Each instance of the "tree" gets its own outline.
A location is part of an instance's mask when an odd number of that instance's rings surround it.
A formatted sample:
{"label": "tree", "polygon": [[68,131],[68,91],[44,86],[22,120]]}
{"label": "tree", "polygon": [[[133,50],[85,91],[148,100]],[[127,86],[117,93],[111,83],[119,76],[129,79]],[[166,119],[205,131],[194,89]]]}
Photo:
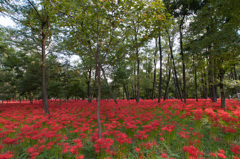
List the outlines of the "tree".
{"label": "tree", "polygon": [[[231,3],[227,1],[204,1],[204,5],[197,13],[197,15],[191,25],[191,30],[195,37],[195,42],[192,43],[197,45],[201,48],[201,52],[205,51],[205,54],[202,55],[207,58],[209,62],[207,66],[209,70],[208,78],[214,80],[209,80],[210,84],[217,81],[217,76],[220,80],[219,84],[221,95],[221,107],[224,108],[226,107],[225,101],[224,82],[224,74],[235,65],[238,64],[239,58],[239,37],[238,32],[240,24],[239,21],[239,9],[236,7],[240,2],[236,0],[231,1]],[[211,94],[213,94],[213,99],[216,94],[216,90],[215,86],[211,86]]]}
{"label": "tree", "polygon": [[28,38],[31,36],[37,46],[41,48],[41,53],[42,59],[41,70],[42,92],[42,96],[45,113],[45,114],[49,114],[48,103],[48,98],[46,86],[46,74],[45,70],[46,64],[46,46],[50,45],[49,44],[49,38],[50,40],[52,35],[52,31],[56,26],[50,25],[55,22],[56,18],[56,10],[54,10],[51,6],[51,2],[45,0],[39,1],[38,2],[29,0],[25,1],[16,1],[12,0],[10,1],[6,1],[6,3],[0,5],[6,10],[1,13],[10,17],[23,27],[22,31],[26,31],[22,33],[22,38],[26,37]]}

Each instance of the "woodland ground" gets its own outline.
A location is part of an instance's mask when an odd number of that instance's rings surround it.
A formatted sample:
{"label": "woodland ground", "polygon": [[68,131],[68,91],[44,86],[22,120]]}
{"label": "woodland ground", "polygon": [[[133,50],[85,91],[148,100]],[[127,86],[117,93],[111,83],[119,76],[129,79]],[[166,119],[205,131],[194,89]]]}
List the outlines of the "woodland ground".
{"label": "woodland ground", "polygon": [[24,100],[22,103],[17,102],[4,103],[4,106],[0,106],[0,158],[35,158],[39,159],[82,158],[93,159],[97,158],[101,159],[130,158],[128,159],[147,158],[157,159],[160,158],[173,158],[177,159],[192,158],[240,158],[240,102],[236,100],[226,100],[227,106],[226,110],[220,109],[220,101],[213,103],[209,100],[201,99],[197,102],[193,99],[188,99],[187,104],[175,99],[170,99],[159,103],[155,100],[142,100],[137,105],[135,101],[118,100],[118,104],[114,104],[115,108],[115,112],[113,112],[113,100],[101,100],[101,109],[102,139],[98,139],[97,117],[96,116],[97,104],[95,100],[91,104],[86,101],[70,101],[61,103],[58,101],[49,101],[50,116],[45,116],[41,101],[34,101],[32,105]]}

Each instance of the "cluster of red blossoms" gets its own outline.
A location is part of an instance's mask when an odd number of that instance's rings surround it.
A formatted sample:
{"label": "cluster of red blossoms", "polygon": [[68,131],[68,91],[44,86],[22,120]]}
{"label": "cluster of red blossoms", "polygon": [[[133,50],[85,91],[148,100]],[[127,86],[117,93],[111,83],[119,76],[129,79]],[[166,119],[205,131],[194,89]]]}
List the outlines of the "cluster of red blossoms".
{"label": "cluster of red blossoms", "polygon": [[[168,158],[173,157],[163,145],[172,146],[168,143],[178,139],[182,141],[180,146],[182,155],[186,155],[190,158],[202,158],[211,156],[221,158],[231,157],[235,159],[240,158],[240,145],[235,142],[239,141],[240,131],[240,102],[232,100],[227,100],[227,109],[224,110],[220,108],[220,102],[212,103],[211,100],[199,100],[199,103],[189,99],[186,104],[178,100],[169,100],[163,101],[159,104],[156,100],[143,100],[138,103],[134,101],[118,100],[119,104],[115,104],[115,112],[113,112],[111,100],[101,100],[101,110],[100,114],[102,129],[102,138],[98,139],[98,127],[96,114],[97,108],[97,102],[89,103],[86,101],[69,101],[60,105],[60,102],[49,101],[50,116],[45,116],[43,110],[41,101],[34,101],[33,105],[26,102],[18,103],[10,103],[0,107],[0,159],[18,158],[21,153],[27,153],[29,158],[33,159],[37,157],[41,158],[42,154],[49,155],[56,154],[60,158],[76,158],[83,159],[84,155],[82,149],[91,142],[97,155],[107,159],[120,157],[125,158],[131,153],[139,158],[155,158],[157,154],[163,158]],[[204,136],[200,132],[203,121],[208,123],[211,132],[210,137],[215,140],[211,142],[223,142],[226,138],[228,146],[226,148],[218,148],[213,152],[209,154],[201,149]],[[222,133],[225,138],[219,139],[217,132]],[[190,121],[197,124],[191,127],[187,125]],[[126,150],[128,147],[131,147],[135,149]]]}

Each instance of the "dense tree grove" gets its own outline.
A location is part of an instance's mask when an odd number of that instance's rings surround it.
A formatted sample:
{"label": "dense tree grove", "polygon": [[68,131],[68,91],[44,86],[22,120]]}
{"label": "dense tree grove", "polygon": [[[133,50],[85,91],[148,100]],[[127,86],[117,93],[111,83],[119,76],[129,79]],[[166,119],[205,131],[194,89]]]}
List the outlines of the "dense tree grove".
{"label": "dense tree grove", "polygon": [[[29,99],[30,103],[32,99],[61,98],[66,100],[71,99],[88,98],[89,102],[94,98],[100,98],[100,93],[103,99],[110,98],[136,99],[137,103],[140,99],[148,99],[163,98],[163,94],[167,94],[165,98],[177,98],[186,100],[188,98],[211,98],[214,102],[219,96],[230,97],[236,97],[239,89],[239,11],[238,6],[240,1],[200,1],[196,0],[188,1],[181,0],[177,1],[148,1],[142,0],[134,1],[76,1],[72,0],[66,1],[21,1],[7,0],[1,2],[1,16],[10,17],[16,22],[16,27],[12,28],[1,27],[1,96],[1,100]],[[80,60],[70,63],[69,58],[72,54],[79,56]],[[157,68],[161,68],[159,72]]]}
{"label": "dense tree grove", "polygon": [[[54,98],[64,101],[71,99],[87,99],[91,103],[93,99],[98,99],[98,118],[99,118],[100,99],[121,99],[141,101],[140,99],[162,99],[177,98],[186,102],[188,98],[211,98],[213,102],[217,102],[217,98],[221,98],[221,104],[222,108],[226,107],[225,98],[236,98],[240,87],[240,19],[239,0],[228,1],[224,0],[156,0],[152,1],[144,0],[66,0],[62,1],[54,0],[3,0],[0,4],[0,16],[9,17],[17,24],[13,28],[0,26],[0,100],[21,100],[26,99],[32,103],[34,99],[42,99],[45,113],[49,115],[48,104],[48,99]],[[80,58],[73,62],[72,56]],[[101,129],[100,118],[98,123]]]}

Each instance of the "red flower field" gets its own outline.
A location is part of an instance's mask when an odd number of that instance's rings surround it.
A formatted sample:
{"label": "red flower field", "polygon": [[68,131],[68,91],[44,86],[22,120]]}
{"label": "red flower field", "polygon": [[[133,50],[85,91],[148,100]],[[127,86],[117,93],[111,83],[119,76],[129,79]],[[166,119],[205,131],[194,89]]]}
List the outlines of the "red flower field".
{"label": "red flower field", "polygon": [[39,159],[62,158],[94,159],[95,158],[104,159],[127,158],[132,159],[143,158],[148,159],[173,158],[177,159],[212,158],[240,158],[240,102],[235,100],[227,100],[227,110],[220,109],[220,101],[213,103],[209,100],[202,99],[198,102],[189,99],[186,104],[177,99],[163,101],[159,104],[156,100],[141,100],[138,104],[134,101],[118,100],[119,104],[115,104],[115,114],[112,110],[113,105],[112,100],[101,100],[102,139],[98,139],[97,117],[96,116],[97,104],[95,100],[91,104],[86,101],[69,101],[60,105],[60,102],[49,101],[50,116],[45,116],[41,101],[34,101],[33,105],[26,102],[19,103],[17,102],[6,103],[0,107],[0,159],[17,158],[35,158]]}

